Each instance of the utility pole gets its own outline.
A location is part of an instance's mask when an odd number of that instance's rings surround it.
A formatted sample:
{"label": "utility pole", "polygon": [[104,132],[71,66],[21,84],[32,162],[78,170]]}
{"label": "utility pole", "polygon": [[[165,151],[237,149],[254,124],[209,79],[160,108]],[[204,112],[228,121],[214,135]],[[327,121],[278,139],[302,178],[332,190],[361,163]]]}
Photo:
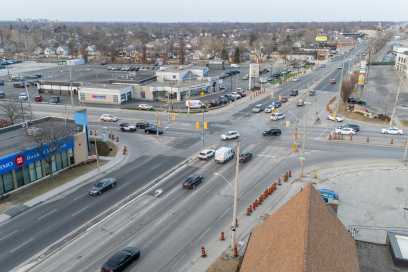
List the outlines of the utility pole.
{"label": "utility pole", "polygon": [[97,167],[98,170],[100,170],[99,159],[97,144],[96,129],[94,135],[95,152]]}
{"label": "utility pole", "polygon": [[335,116],[337,116],[339,110],[341,99],[342,86],[343,82],[344,72],[344,61],[342,64],[341,75],[339,84],[338,97],[338,101],[336,109]]}
{"label": "utility pole", "polygon": [[159,114],[160,113],[156,112],[156,136],[159,137],[159,127],[160,125]]}
{"label": "utility pole", "polygon": [[241,142],[237,141],[236,152],[236,160],[235,171],[234,186],[234,190],[233,211],[233,218],[231,228],[232,232],[231,239],[231,246],[233,253],[233,257],[238,257],[237,236],[238,221],[237,216],[238,199],[239,189],[238,181],[239,173],[239,165],[240,147],[240,143]]}
{"label": "utility pole", "polygon": [[301,155],[299,159],[300,161],[301,167],[300,178],[303,178],[304,176],[304,170],[305,158],[305,154],[306,136],[306,127],[307,129],[306,122],[306,109],[303,115],[303,123],[304,127],[303,128],[303,137]]}
{"label": "utility pole", "polygon": [[204,126],[205,118],[205,109],[203,109],[202,112],[202,145],[204,149],[205,146],[205,124]]}
{"label": "utility pole", "polygon": [[407,166],[407,162],[408,148],[408,139],[406,139],[405,148],[403,158],[404,165]]}
{"label": "utility pole", "polygon": [[396,108],[399,100],[400,92],[403,81],[400,76],[399,78],[399,84],[397,90],[397,92],[394,105],[392,114],[390,120],[389,127],[392,127],[393,121],[395,117],[396,112]]}

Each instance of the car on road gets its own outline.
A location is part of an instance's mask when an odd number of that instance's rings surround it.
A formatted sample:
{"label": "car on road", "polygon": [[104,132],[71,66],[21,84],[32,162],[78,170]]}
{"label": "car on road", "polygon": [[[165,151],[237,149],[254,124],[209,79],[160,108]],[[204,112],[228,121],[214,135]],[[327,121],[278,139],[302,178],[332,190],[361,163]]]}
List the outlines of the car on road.
{"label": "car on road", "polygon": [[264,112],[267,113],[271,113],[274,108],[272,105],[268,105],[270,106],[265,107]]}
{"label": "car on road", "polygon": [[183,182],[182,187],[185,189],[194,189],[203,181],[203,177],[201,176],[190,176]]}
{"label": "car on road", "polygon": [[146,104],[139,104],[138,107],[139,110],[152,110],[154,109],[153,106]]}
{"label": "car on road", "polygon": [[329,80],[330,84],[334,84],[332,85],[336,84],[336,79],[331,79]]}
{"label": "car on road", "polygon": [[48,101],[48,103],[53,104],[57,104],[61,103],[61,97],[57,96],[51,96]]}
{"label": "car on road", "polygon": [[96,183],[91,189],[88,194],[90,195],[88,196],[96,196],[100,195],[109,190],[113,188],[117,185],[117,180],[114,178],[104,178]]}
{"label": "car on road", "polygon": [[282,133],[281,129],[277,128],[273,128],[263,131],[263,136],[280,136]]}
{"label": "car on road", "polygon": [[286,117],[284,113],[280,113],[278,112],[276,113],[272,113],[270,119],[273,121],[277,121],[285,118]]}
{"label": "car on road", "polygon": [[120,119],[119,118],[110,114],[102,114],[99,119],[104,122],[116,122]]}
{"label": "car on road", "polygon": [[198,158],[201,160],[209,160],[215,156],[215,150],[213,149],[205,149],[203,150],[199,153]]}
{"label": "car on road", "polygon": [[21,82],[17,82],[13,84],[13,87],[16,88],[26,88],[24,87],[29,86],[28,82],[24,82],[25,81]]}
{"label": "car on road", "polygon": [[159,134],[159,135],[163,134],[163,130],[154,125],[149,125],[151,126],[146,127],[144,131],[147,134]]}
{"label": "car on road", "polygon": [[295,97],[298,96],[299,92],[297,89],[293,89],[295,90],[291,90],[290,95],[291,96]]}
{"label": "car on road", "polygon": [[271,105],[271,106],[275,108],[279,108],[283,105],[282,104],[280,101],[276,100],[272,100]]}
{"label": "car on road", "polygon": [[345,127],[338,127],[335,129],[335,133],[337,133],[343,135],[355,135],[356,133],[356,131],[351,128]]}
{"label": "car on road", "polygon": [[136,128],[140,129],[144,129],[152,125],[153,124],[148,123],[150,122],[144,121],[140,121],[135,124],[136,126]]}
{"label": "car on road", "polygon": [[279,101],[282,103],[284,103],[288,102],[288,98],[285,96],[281,96],[283,97],[280,97]]}
{"label": "car on road", "polygon": [[18,99],[20,101],[26,101],[28,100],[28,96],[26,92],[23,92],[19,94]]}
{"label": "car on road", "polygon": [[234,130],[233,131],[229,131],[224,134],[221,135],[221,140],[234,140],[239,138],[240,136],[239,132]]}
{"label": "car on road", "polygon": [[215,153],[214,160],[218,163],[225,163],[230,160],[234,158],[235,154],[235,150],[230,147],[225,147],[225,146],[217,149]]}
{"label": "car on road", "polygon": [[34,97],[34,101],[37,102],[43,102],[44,99],[43,98],[41,95],[37,95]]}
{"label": "car on road", "polygon": [[264,106],[262,105],[264,104],[258,104],[253,107],[255,108],[252,108],[252,112],[255,113],[261,113],[259,112],[263,111]]}
{"label": "car on road", "polygon": [[236,99],[241,99],[242,98],[241,94],[240,94],[237,92],[232,92],[231,95]]}
{"label": "car on road", "polygon": [[306,104],[305,103],[303,99],[299,99],[297,102],[297,107],[302,107]]}
{"label": "car on road", "polygon": [[137,129],[136,125],[132,125],[128,123],[121,123],[120,126],[121,131],[126,132],[135,132]]}
{"label": "car on road", "polygon": [[309,96],[315,96],[316,95],[316,91],[314,90],[309,90]]}
{"label": "car on road", "polygon": [[249,152],[245,152],[245,153],[240,154],[239,158],[239,162],[242,163],[246,163],[252,159],[253,155],[253,154]]}
{"label": "car on road", "polygon": [[342,117],[329,114],[327,117],[328,120],[338,122],[342,122],[344,121],[344,117],[343,119]]}
{"label": "car on road", "polygon": [[381,131],[382,134],[399,135],[403,135],[404,134],[403,130],[395,127],[390,127],[388,128],[383,128]]}
{"label": "car on road", "polygon": [[127,267],[140,258],[140,251],[138,248],[134,247],[127,247],[119,251],[109,258],[107,262],[104,263],[101,269],[101,272],[119,272],[124,271]]}
{"label": "car on road", "polygon": [[354,131],[359,132],[360,130],[360,126],[355,124],[352,124],[348,123],[350,124],[346,124],[341,127],[348,128],[352,128]]}

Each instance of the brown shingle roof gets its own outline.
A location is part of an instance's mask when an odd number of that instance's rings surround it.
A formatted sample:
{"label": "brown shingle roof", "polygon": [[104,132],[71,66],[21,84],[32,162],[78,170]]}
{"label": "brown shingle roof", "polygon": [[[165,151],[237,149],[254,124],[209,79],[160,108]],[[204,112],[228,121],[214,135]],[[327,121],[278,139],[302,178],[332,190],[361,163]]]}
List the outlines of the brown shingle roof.
{"label": "brown shingle roof", "polygon": [[325,204],[321,199],[319,193],[309,183],[304,189],[272,215],[267,218],[265,222],[255,228],[251,236],[242,265],[240,272],[266,272],[270,271],[277,272],[360,272],[359,267],[355,242],[337,217]]}

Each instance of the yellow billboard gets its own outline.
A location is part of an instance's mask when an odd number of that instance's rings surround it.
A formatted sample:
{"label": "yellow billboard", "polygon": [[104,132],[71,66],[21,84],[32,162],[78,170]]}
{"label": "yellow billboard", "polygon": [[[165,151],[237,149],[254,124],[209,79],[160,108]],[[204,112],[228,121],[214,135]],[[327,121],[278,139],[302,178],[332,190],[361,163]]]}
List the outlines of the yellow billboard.
{"label": "yellow billboard", "polygon": [[315,40],[317,41],[315,42],[326,42],[328,41],[328,37],[325,35],[319,35],[321,36],[316,36]]}
{"label": "yellow billboard", "polygon": [[360,74],[358,78],[358,85],[360,85],[360,86],[365,84],[365,75],[364,74]]}

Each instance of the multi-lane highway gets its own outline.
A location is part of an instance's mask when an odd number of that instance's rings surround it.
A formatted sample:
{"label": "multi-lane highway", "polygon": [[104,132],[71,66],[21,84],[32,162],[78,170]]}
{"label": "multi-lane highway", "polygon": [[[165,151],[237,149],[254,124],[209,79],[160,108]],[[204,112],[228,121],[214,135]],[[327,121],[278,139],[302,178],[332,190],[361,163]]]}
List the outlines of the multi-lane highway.
{"label": "multi-lane highway", "polygon": [[[97,271],[104,260],[118,249],[131,243],[141,247],[143,258],[133,267],[135,271],[188,271],[188,264],[202,241],[227,226],[231,215],[231,193],[228,184],[213,173],[218,172],[231,181],[233,174],[233,162],[220,166],[212,162],[201,162],[193,160],[173,174],[158,181],[164,193],[159,199],[153,198],[150,191],[140,190],[134,201],[76,240],[35,267],[33,271]],[[285,122],[272,122],[266,113],[252,114],[251,110],[254,103],[270,102],[270,95],[258,100],[247,99],[221,110],[208,113],[206,117],[210,123],[210,128],[206,133],[205,146],[235,145],[232,143],[220,143],[219,133],[233,129],[240,130],[242,151],[254,152],[255,158],[242,168],[240,174],[241,185],[240,211],[269,183],[285,170],[298,168],[299,163],[297,155],[291,154],[289,149],[295,127],[304,124],[306,153],[306,163],[310,165],[347,158],[381,158],[386,157],[397,158],[401,156],[401,150],[365,145],[334,144],[326,141],[327,134],[336,124],[325,121],[316,125],[314,121],[316,111],[323,120],[325,104],[335,93],[337,85],[324,85],[333,77],[338,78],[343,70],[337,69],[345,59],[341,59],[303,77],[300,81],[288,83],[277,90],[275,94],[288,95],[291,89],[306,89],[321,80],[320,86],[324,86],[315,97],[305,97],[307,104],[303,107],[296,107],[297,97],[284,105],[282,111],[287,112],[288,128]],[[194,122],[202,117],[193,114],[178,116],[176,122],[168,122],[166,113],[160,113],[159,117],[166,130],[165,135],[158,138],[139,133],[133,134],[119,133],[117,127],[111,127],[130,148],[131,158],[125,166],[109,175],[119,179],[118,187],[99,198],[91,198],[86,195],[91,185],[85,185],[54,200],[29,210],[0,226],[0,262],[2,269],[9,271],[83,225],[130,195],[136,192],[171,168],[188,158],[192,158],[202,147],[200,131],[194,129]],[[115,109],[88,108],[90,119],[96,129],[107,125],[96,122],[101,113],[113,113],[125,121],[146,120],[153,121],[157,118],[154,113],[127,111]],[[182,190],[180,183],[191,174],[204,175],[204,183],[194,192]],[[61,115],[61,107],[53,105],[36,105],[33,109],[36,115]],[[283,136],[276,138],[264,138],[261,131],[272,127],[283,128]],[[374,128],[365,133],[377,133]]]}

